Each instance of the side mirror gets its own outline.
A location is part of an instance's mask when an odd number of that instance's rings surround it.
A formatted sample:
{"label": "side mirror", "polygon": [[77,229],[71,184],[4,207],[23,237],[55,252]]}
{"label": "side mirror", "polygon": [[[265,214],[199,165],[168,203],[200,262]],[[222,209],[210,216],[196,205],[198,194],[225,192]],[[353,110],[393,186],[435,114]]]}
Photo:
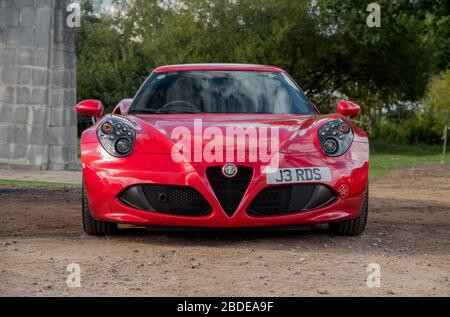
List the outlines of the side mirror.
{"label": "side mirror", "polygon": [[78,115],[82,117],[91,117],[94,123],[95,123],[98,118],[103,114],[104,109],[103,105],[100,101],[91,99],[92,100],[86,100],[82,101],[75,106],[75,109]]}
{"label": "side mirror", "polygon": [[337,106],[337,112],[342,115],[346,117],[353,118],[359,115],[361,111],[361,109],[359,105],[350,101],[341,101]]}

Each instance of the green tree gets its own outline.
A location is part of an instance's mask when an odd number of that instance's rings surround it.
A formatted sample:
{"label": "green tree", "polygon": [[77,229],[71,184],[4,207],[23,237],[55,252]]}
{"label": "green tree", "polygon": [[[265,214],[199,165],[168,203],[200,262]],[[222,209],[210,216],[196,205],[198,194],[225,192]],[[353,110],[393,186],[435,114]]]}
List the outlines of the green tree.
{"label": "green tree", "polygon": [[450,126],[450,69],[445,71],[445,72],[434,77],[431,82],[428,89],[425,100],[425,104],[430,107],[435,115],[437,123],[434,128],[437,133],[442,132],[445,125]]}
{"label": "green tree", "polygon": [[[136,0],[129,5],[123,26],[125,34],[129,34],[130,38],[140,39],[140,48],[143,55],[156,66],[160,64],[202,62],[240,62],[274,64],[285,68],[299,83],[308,95],[325,105],[329,103],[335,93],[340,92],[352,98],[357,97],[365,105],[379,109],[385,104],[397,100],[415,100],[423,95],[429,75],[430,61],[426,43],[421,36],[422,24],[412,17],[410,12],[397,2],[382,2],[383,8],[387,13],[383,17],[383,28],[371,29],[366,26],[366,5],[358,1],[343,0],[339,1],[321,1],[314,7],[310,1],[246,0],[182,0],[164,5],[155,0],[148,1]],[[370,97],[365,99],[366,92],[370,92]]]}
{"label": "green tree", "polygon": [[[87,6],[83,12],[82,27],[77,36],[79,98],[99,98],[111,107],[122,98],[132,96],[144,78],[154,67],[165,64],[205,62],[231,62],[272,64],[285,68],[301,86],[309,97],[318,101],[323,112],[333,111],[338,99],[349,98],[361,104],[364,115],[360,120],[369,127],[381,120],[385,113],[399,109],[400,104],[420,100],[424,94],[429,78],[448,63],[448,0],[398,1],[377,1],[382,7],[382,28],[369,28],[366,24],[368,2],[356,0],[183,0],[171,1],[149,0],[115,0],[121,14],[113,17],[91,12]],[[421,114],[417,109],[404,108],[414,114]]]}
{"label": "green tree", "polygon": [[143,68],[144,62],[139,50],[138,43],[128,40],[117,27],[118,23],[115,18],[94,12],[92,1],[84,0],[81,5],[82,13],[82,27],[77,29],[76,36],[77,70],[77,86],[78,100],[94,98],[100,100],[110,109],[122,99],[128,97],[132,97],[143,80],[150,70]]}

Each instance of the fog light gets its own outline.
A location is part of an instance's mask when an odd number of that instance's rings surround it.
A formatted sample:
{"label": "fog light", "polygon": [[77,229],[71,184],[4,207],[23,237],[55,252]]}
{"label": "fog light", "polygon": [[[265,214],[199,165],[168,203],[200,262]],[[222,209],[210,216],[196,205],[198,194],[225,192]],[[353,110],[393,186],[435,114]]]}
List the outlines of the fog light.
{"label": "fog light", "polygon": [[328,138],[323,143],[323,147],[325,152],[329,154],[332,154],[336,152],[338,148],[338,143],[334,139]]}
{"label": "fog light", "polygon": [[120,154],[127,154],[131,149],[131,144],[129,140],[125,138],[118,139],[115,145],[115,150]]}

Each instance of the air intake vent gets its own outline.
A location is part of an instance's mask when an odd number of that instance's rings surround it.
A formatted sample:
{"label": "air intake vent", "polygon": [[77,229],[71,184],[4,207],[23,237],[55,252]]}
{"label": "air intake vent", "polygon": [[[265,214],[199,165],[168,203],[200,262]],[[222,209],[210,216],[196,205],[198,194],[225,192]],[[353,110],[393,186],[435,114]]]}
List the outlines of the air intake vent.
{"label": "air intake vent", "polygon": [[137,209],[161,213],[184,216],[200,216],[209,214],[212,210],[212,208],[202,195],[193,188],[183,186],[167,185],[137,185],[129,188],[120,195],[119,196],[119,200],[123,203]]}
{"label": "air intake vent", "polygon": [[332,190],[327,187],[322,185],[306,184],[296,184],[294,185],[287,185],[273,186],[265,188],[257,195],[248,208],[248,213],[257,216],[270,216],[283,215],[292,213],[312,210],[322,208],[334,202],[338,198]]}
{"label": "air intake vent", "polygon": [[207,176],[211,186],[225,213],[230,217],[234,214],[242,199],[247,189],[252,177],[253,171],[251,167],[238,166],[238,170],[235,176],[230,178],[226,177],[222,174],[222,169],[221,165],[216,167],[210,167],[206,169]]}

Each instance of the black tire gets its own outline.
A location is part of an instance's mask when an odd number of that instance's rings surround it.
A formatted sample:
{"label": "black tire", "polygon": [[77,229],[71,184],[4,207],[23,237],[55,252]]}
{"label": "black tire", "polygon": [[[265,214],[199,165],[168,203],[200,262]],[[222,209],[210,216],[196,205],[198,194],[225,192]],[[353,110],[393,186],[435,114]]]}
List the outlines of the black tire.
{"label": "black tire", "polygon": [[92,217],[90,213],[90,209],[86,194],[84,182],[83,181],[82,188],[82,219],[84,232],[89,235],[107,235],[114,234],[117,230],[117,223],[112,223],[101,221],[96,220]]}
{"label": "black tire", "polygon": [[369,190],[367,186],[364,198],[364,201],[361,214],[357,218],[338,222],[330,223],[329,228],[330,232],[336,235],[347,236],[357,236],[363,233],[365,229],[367,221],[368,213],[368,194]]}

